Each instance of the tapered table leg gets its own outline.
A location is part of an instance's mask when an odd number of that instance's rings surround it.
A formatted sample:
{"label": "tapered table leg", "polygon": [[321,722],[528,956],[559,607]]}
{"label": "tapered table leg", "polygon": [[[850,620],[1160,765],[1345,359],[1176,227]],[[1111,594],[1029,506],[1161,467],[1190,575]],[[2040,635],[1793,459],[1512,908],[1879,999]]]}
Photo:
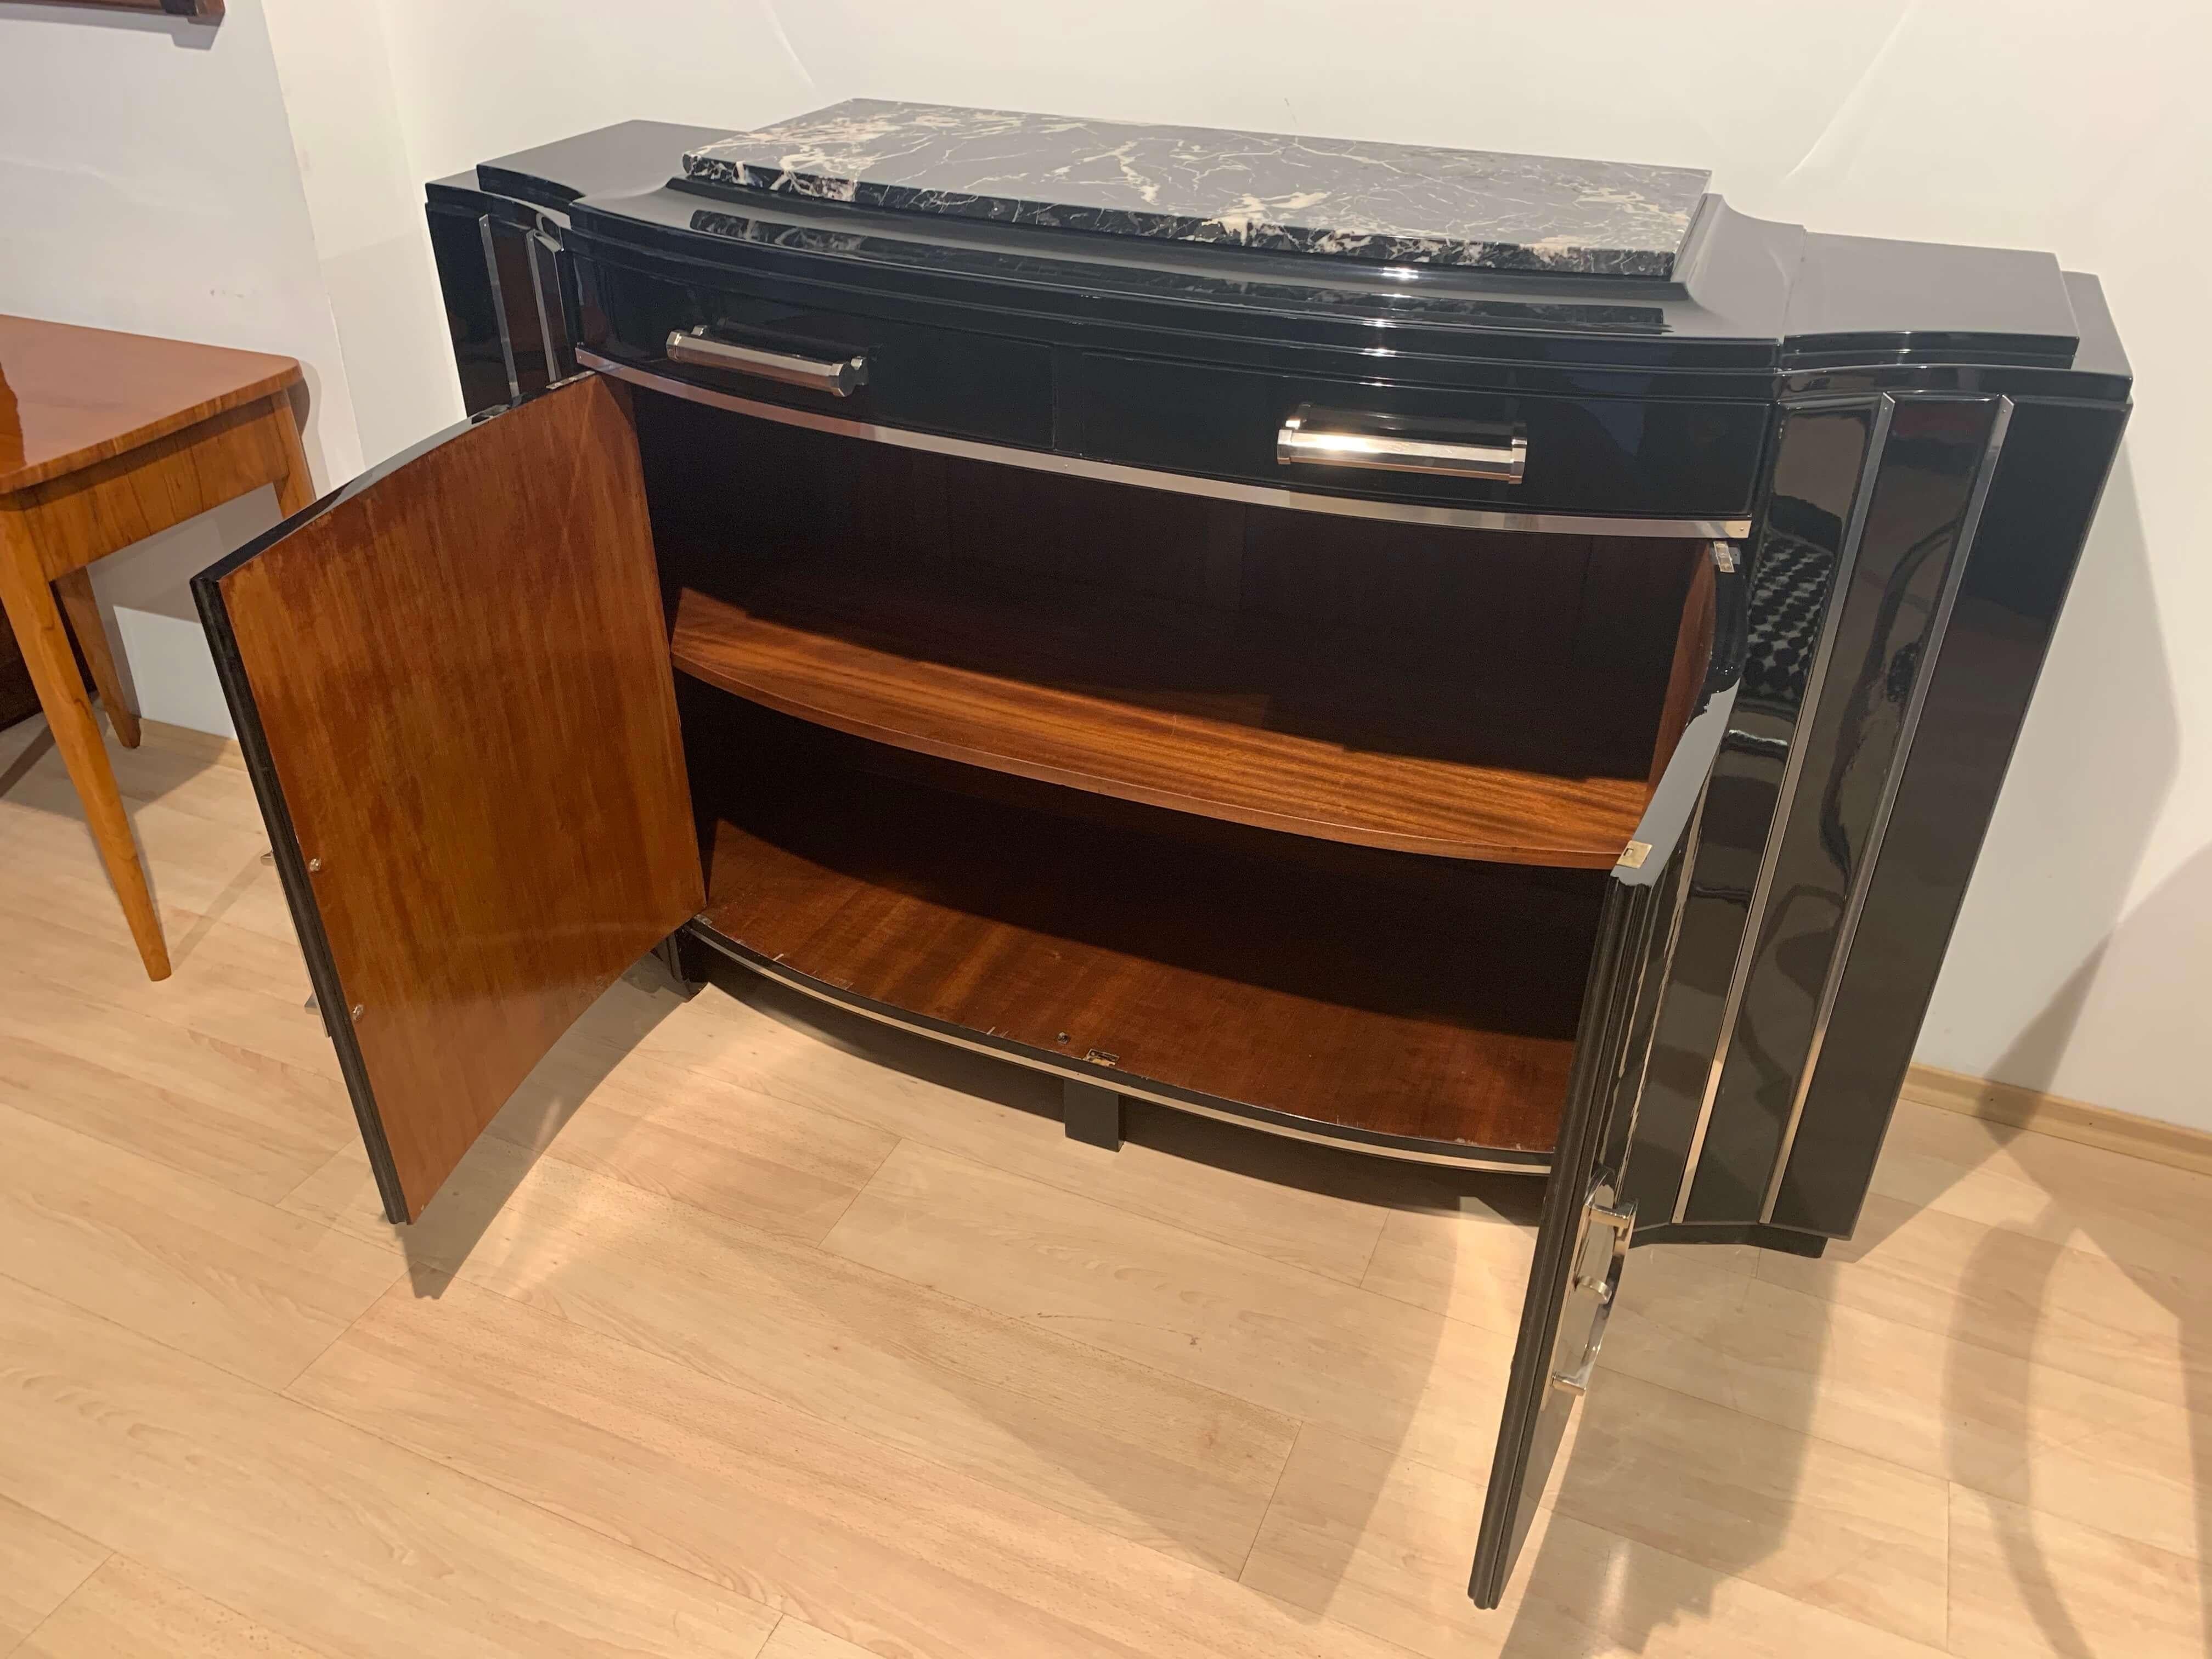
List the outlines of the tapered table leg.
{"label": "tapered table leg", "polygon": [[55,580],[54,586],[64,612],[84,655],[116,737],[125,748],[137,749],[141,744],[141,730],[137,714],[126,697],[117,664],[92,587],[88,570],[79,568]]}
{"label": "tapered table leg", "polygon": [[0,512],[0,597],[61,755],[86,812],[97,848],[110,876],[149,976],[159,981],[173,971],[158,916],[96,719],[87,699],[51,586],[45,580],[35,553],[13,516]]}
{"label": "tapered table leg", "polygon": [[317,497],[299,428],[294,416],[289,394],[279,393],[270,398],[268,417],[286,457],[286,472],[275,484],[280,511],[288,517],[312,505]]}

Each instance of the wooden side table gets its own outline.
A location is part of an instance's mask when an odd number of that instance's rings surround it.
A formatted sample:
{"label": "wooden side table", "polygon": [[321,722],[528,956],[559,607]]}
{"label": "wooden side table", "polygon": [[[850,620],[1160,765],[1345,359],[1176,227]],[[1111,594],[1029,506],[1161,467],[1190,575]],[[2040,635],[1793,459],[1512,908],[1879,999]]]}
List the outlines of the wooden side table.
{"label": "wooden side table", "polygon": [[0,315],[0,598],[149,977],[163,980],[172,971],[159,919],[106,753],[64,628],[66,613],[119,741],[136,748],[140,736],[94,600],[88,568],[98,559],[268,483],[287,515],[310,505],[314,495],[290,400],[302,374],[293,359]]}

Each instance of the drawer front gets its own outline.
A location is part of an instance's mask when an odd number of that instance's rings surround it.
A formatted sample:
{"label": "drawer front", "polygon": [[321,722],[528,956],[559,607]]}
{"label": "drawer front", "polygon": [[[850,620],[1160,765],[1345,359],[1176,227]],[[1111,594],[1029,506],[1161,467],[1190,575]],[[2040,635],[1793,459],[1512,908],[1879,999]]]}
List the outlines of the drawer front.
{"label": "drawer front", "polygon": [[[1268,486],[1404,501],[1528,511],[1668,517],[1733,517],[1749,510],[1769,411],[1757,404],[1499,394],[1265,374],[1162,359],[1066,351],[1057,364],[1059,448],[1089,459],[1198,473]],[[1361,465],[1329,464],[1310,459],[1328,447],[1286,440],[1285,427],[1297,418],[1293,434],[1331,430],[1386,439],[1346,448]],[[1518,483],[1502,477],[1513,438],[1522,440]]]}
{"label": "drawer front", "polygon": [[[590,265],[586,343],[609,357],[754,401],[795,407],[840,418],[1043,449],[1052,442],[1052,353],[1036,343],[887,319],[713,287],[676,283],[595,261]],[[798,384],[785,377],[811,363],[833,367],[857,359],[864,368],[848,374],[842,395],[823,384]],[[685,361],[671,361],[669,338],[703,329],[706,349],[683,347]],[[706,361],[717,343],[756,355],[749,363],[726,353],[724,367]]]}

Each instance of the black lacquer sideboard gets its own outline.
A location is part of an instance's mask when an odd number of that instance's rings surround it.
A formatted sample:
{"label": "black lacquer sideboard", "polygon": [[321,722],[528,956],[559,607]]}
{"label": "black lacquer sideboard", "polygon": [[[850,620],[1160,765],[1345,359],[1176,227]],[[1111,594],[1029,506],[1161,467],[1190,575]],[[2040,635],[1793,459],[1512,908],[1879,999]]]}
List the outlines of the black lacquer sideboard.
{"label": "black lacquer sideboard", "polygon": [[1115,1146],[1127,1096],[1383,1157],[1540,1176],[1547,1187],[1471,1589],[1494,1606],[1638,1243],[1724,1242],[1810,1255],[1851,1232],[2005,769],[2127,416],[2130,375],[2096,283],[2040,254],[1820,235],[1732,212],[1697,172],[857,101],[750,135],[630,122],[431,184],[427,210],[469,422],[339,489],[195,583],[314,981],[392,1220],[414,1219],[526,1072],[611,980],[653,950],[690,986],[732,963],[868,1016],[1057,1075],[1071,1134]]}

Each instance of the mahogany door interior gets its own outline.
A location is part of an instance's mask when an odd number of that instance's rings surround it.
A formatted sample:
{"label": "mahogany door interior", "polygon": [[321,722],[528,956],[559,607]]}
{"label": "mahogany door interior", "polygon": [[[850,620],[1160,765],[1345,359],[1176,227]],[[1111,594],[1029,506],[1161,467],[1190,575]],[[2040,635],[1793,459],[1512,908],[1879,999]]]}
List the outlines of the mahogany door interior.
{"label": "mahogany door interior", "polygon": [[451,431],[364,477],[196,579],[195,586],[311,967],[392,1219],[415,1219],[487,1122],[559,1036],[623,969],[701,908],[704,896],[632,413],[622,387],[590,375]]}

